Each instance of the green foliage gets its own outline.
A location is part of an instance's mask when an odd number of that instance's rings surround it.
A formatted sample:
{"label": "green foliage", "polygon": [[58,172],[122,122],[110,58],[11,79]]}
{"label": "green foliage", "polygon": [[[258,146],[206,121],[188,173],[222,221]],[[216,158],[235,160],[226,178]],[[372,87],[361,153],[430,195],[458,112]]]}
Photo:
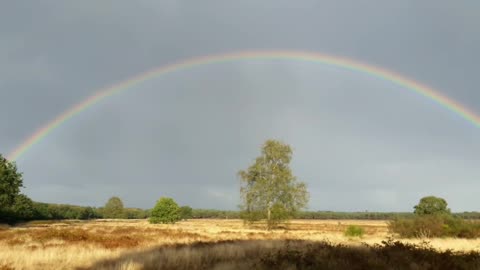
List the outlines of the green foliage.
{"label": "green foliage", "polygon": [[23,180],[22,173],[18,172],[17,168],[15,163],[9,161],[0,154],[0,222],[15,223],[15,222],[29,220],[36,216],[32,200],[25,195],[20,193],[20,188],[23,187]]}
{"label": "green foliage", "polygon": [[224,219],[237,219],[241,218],[241,212],[239,211],[224,210],[206,209],[193,209],[192,212],[192,218],[199,219],[219,218]]}
{"label": "green foliage", "polygon": [[441,237],[475,238],[480,236],[480,223],[468,221],[464,219],[459,215],[452,215],[450,211],[447,207],[447,203],[444,199],[432,196],[428,196],[421,199],[418,205],[415,206],[414,216],[410,218],[397,218],[389,222],[389,230],[403,237],[410,238],[416,237],[418,238]]}
{"label": "green foliage", "polygon": [[181,215],[180,208],[176,202],[171,198],[161,197],[157,202],[155,206],[151,211],[149,221],[154,224],[161,223],[174,223],[181,220]]}
{"label": "green foliage", "polygon": [[85,207],[72,205],[60,204],[51,204],[35,202],[34,201],[33,206],[35,215],[33,219],[42,220],[51,220],[74,219],[84,219],[82,220],[100,218],[102,217],[97,209],[92,207]]}
{"label": "green foliage", "polygon": [[25,195],[21,194],[15,198],[15,202],[13,206],[12,207],[13,212],[15,216],[18,220],[30,220],[34,218],[36,214],[35,211],[33,204],[33,201]]}
{"label": "green foliage", "polygon": [[104,218],[115,219],[120,219],[127,218],[127,215],[124,209],[124,206],[122,200],[118,197],[111,197],[105,205],[102,211],[103,212],[103,216]]}
{"label": "green foliage", "polygon": [[96,214],[94,208],[90,207],[82,207],[82,208],[79,212],[78,219],[85,220],[93,219],[96,218]]}
{"label": "green foliage", "polygon": [[45,203],[33,202],[33,206],[35,214],[34,220],[35,219],[43,220],[52,219],[49,212],[48,205],[49,204]]}
{"label": "green foliage", "polygon": [[472,238],[480,237],[480,223],[473,221],[463,220],[465,219],[447,215],[425,215],[412,218],[401,218],[395,219],[389,222],[389,230],[393,233],[397,233],[400,237],[411,238],[420,238],[443,237]]}
{"label": "green foliage", "polygon": [[447,202],[442,198],[437,197],[433,196],[422,197],[418,205],[414,206],[414,213],[417,215],[426,215],[451,214],[450,209],[447,208]]}
{"label": "green foliage", "polygon": [[399,217],[410,217],[414,215],[413,213],[403,212],[344,212],[322,211],[301,211],[295,214],[295,218],[300,219],[324,219],[343,220],[341,219],[348,220],[388,220],[393,219]]}
{"label": "green foliage", "polygon": [[243,219],[245,224],[250,224],[259,221],[263,220],[265,218],[265,214],[263,211],[251,209],[249,210],[245,210],[240,212],[240,218]]}
{"label": "green foliage", "polygon": [[351,225],[349,226],[348,226],[344,234],[348,237],[362,237],[364,234],[364,230],[362,227],[355,225]]}
{"label": "green foliage", "polygon": [[141,209],[137,208],[125,208],[126,218],[131,219],[146,219],[148,216],[148,211],[146,210]]}
{"label": "green foliage", "polygon": [[292,150],[290,146],[281,142],[274,140],[267,140],[262,147],[261,155],[257,157],[255,163],[246,170],[238,172],[241,179],[241,187],[240,191],[242,202],[241,208],[243,212],[242,217],[246,222],[254,222],[260,219],[266,219],[267,223],[267,229],[271,229],[280,223],[293,217],[295,213],[307,205],[309,196],[305,183],[297,181],[296,177],[294,177],[289,166],[292,156]]}
{"label": "green foliage", "polygon": [[184,206],[180,207],[180,213],[181,219],[185,220],[187,219],[191,219],[193,216],[193,209],[189,206]]}
{"label": "green foliage", "polygon": [[21,173],[17,171],[17,168],[15,162],[10,162],[0,154],[0,210],[7,210],[5,209],[11,207],[14,205],[16,197],[20,194],[20,188],[23,187],[23,178]]}
{"label": "green foliage", "polygon": [[284,205],[280,203],[276,203],[272,206],[271,213],[271,220],[275,222],[272,222],[272,226],[274,224],[281,223],[287,221],[291,218],[293,217],[293,213],[288,210],[285,205]]}

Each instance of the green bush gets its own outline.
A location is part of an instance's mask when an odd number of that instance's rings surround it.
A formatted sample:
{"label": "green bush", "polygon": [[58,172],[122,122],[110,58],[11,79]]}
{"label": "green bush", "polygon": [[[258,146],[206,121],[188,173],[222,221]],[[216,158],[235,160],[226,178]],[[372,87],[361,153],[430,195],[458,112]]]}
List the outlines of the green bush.
{"label": "green bush", "polygon": [[151,211],[149,221],[154,224],[161,223],[174,223],[181,220],[181,215],[180,208],[176,202],[172,198],[168,198],[162,197],[157,202],[155,206]]}
{"label": "green bush", "polygon": [[344,234],[349,237],[362,237],[364,234],[364,229],[362,227],[355,225],[351,225],[349,226],[348,226]]}
{"label": "green bush", "polygon": [[390,231],[397,234],[401,237],[410,238],[421,238],[444,237],[473,238],[480,237],[480,223],[473,221],[468,221],[461,218],[448,215],[425,215],[412,218],[399,218],[391,221],[388,226]]}

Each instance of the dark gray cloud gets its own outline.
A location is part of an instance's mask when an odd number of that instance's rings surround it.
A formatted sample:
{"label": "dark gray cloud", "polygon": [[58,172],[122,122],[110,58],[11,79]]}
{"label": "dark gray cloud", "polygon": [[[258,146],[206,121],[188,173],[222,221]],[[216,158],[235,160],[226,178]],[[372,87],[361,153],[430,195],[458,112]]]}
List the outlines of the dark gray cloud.
{"label": "dark gray cloud", "polygon": [[[247,167],[258,153],[260,145],[266,138],[278,138],[291,144],[295,150],[293,165],[295,174],[308,183],[311,194],[310,209],[341,210],[409,210],[421,196],[432,194],[444,196],[455,210],[476,210],[478,199],[464,195],[478,187],[479,130],[448,110],[397,85],[359,73],[306,62],[254,60],[196,67],[153,79],[103,101],[65,123],[21,157],[18,163],[25,175],[26,193],[38,201],[101,205],[112,195],[120,195],[128,206],[150,207],[159,196],[173,196],[181,203],[201,207],[234,209],[238,203],[238,186],[237,171]],[[433,1],[414,1],[353,3],[349,1],[262,2],[254,1],[221,2],[151,1],[85,1],[74,3],[52,1],[24,4],[13,1],[0,11],[0,119],[3,124],[0,134],[0,151],[7,154],[36,130],[54,117],[99,89],[134,76],[152,68],[195,56],[247,49],[285,49],[315,51],[347,57],[387,68],[431,86],[480,113],[478,85],[480,34],[479,4],[469,1]]]}

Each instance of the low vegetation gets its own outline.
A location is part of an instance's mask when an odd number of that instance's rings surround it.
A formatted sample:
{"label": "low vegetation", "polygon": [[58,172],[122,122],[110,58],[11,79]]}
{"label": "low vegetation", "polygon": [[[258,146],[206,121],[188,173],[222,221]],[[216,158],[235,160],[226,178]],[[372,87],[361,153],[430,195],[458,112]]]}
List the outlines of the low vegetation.
{"label": "low vegetation", "polygon": [[364,229],[361,227],[357,225],[349,225],[346,230],[345,232],[345,236],[350,237],[362,237],[364,234]]}
{"label": "low vegetation", "polygon": [[461,238],[476,238],[480,237],[480,222],[466,220],[451,214],[450,209],[447,208],[447,202],[442,198],[432,196],[428,196],[421,199],[418,205],[414,206],[414,215],[409,218],[397,218],[389,222],[390,231],[397,234],[401,237],[410,238],[452,237]]}
{"label": "low vegetation", "polygon": [[456,253],[449,251],[440,252],[427,245],[406,244],[396,241],[390,240],[371,246],[354,247],[324,242],[317,242],[294,240],[278,240],[276,241],[225,241],[217,243],[198,242],[188,245],[178,245],[171,247],[162,247],[144,252],[136,252],[125,255],[118,259],[108,260],[98,263],[89,269],[107,270],[114,269],[235,269],[353,269],[480,269],[480,255],[476,253]]}
{"label": "low vegetation", "polygon": [[189,206],[184,206],[180,207],[180,216],[182,220],[191,219],[193,216],[193,209]]}
{"label": "low vegetation", "polygon": [[[303,240],[312,243],[329,243],[333,246],[341,245],[347,247],[363,247],[363,243],[373,247],[389,237],[386,221],[334,220],[291,220],[287,228],[265,231],[265,224],[256,224],[246,227],[241,220],[215,219],[192,219],[172,224],[151,224],[145,220],[119,220],[71,221],[49,221],[33,222],[14,227],[0,229],[0,264],[17,270],[28,269],[74,269],[78,267],[89,269],[106,265],[100,262],[109,262],[106,269],[146,269],[141,265],[148,265],[150,260],[157,260],[158,253],[149,253],[150,251],[164,249],[170,256],[167,263],[177,263],[182,267],[188,260],[192,263],[202,256],[210,256],[210,249],[184,249],[186,254],[177,254],[178,249],[170,250],[168,247],[198,243],[213,243],[208,246],[214,248],[213,242],[234,241],[228,249],[218,246],[222,253],[239,252],[236,256],[246,255],[241,246],[242,241]],[[480,239],[471,239],[435,238],[429,240],[431,247],[440,252],[444,252],[449,249],[468,253],[480,251]],[[364,228],[364,237],[360,239],[345,236],[344,233],[351,224]],[[423,239],[397,239],[406,244],[422,245]],[[129,260],[131,254],[139,254],[136,262]],[[193,258],[185,261],[179,260],[188,254]],[[323,245],[326,249],[334,247]],[[235,248],[236,244],[240,244],[239,249]]]}
{"label": "low vegetation", "polygon": [[152,210],[149,219],[150,223],[162,223],[166,224],[170,223],[172,224],[182,219],[181,209],[178,205],[172,198],[162,197],[157,202],[155,206]]}
{"label": "low vegetation", "polygon": [[422,216],[410,218],[396,219],[390,221],[389,225],[391,232],[398,234],[400,237],[411,238],[421,238],[444,237],[469,238],[476,238],[480,237],[480,223],[476,221],[471,221],[446,215],[430,215],[428,216]]}

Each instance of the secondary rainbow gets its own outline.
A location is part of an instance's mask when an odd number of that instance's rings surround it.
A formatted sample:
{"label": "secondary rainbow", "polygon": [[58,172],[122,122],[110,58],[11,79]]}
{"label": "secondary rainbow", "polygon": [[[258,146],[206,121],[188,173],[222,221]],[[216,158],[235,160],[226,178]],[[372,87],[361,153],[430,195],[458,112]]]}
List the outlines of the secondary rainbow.
{"label": "secondary rainbow", "polygon": [[153,69],[121,82],[99,90],[71,108],[62,113],[39,129],[24,141],[7,156],[9,160],[16,160],[26,152],[33,146],[44,138],[63,123],[102,100],[111,96],[132,88],[132,86],[139,84],[147,80],[166,74],[199,66],[232,61],[262,59],[266,60],[273,59],[278,59],[313,62],[334,66],[363,73],[398,84],[408,90],[430,99],[463,118],[475,126],[480,128],[480,117],[470,110],[454,100],[427,86],[389,70],[346,58],[313,52],[281,50],[269,50],[267,51],[243,51],[202,56],[188,59],[169,64]]}

